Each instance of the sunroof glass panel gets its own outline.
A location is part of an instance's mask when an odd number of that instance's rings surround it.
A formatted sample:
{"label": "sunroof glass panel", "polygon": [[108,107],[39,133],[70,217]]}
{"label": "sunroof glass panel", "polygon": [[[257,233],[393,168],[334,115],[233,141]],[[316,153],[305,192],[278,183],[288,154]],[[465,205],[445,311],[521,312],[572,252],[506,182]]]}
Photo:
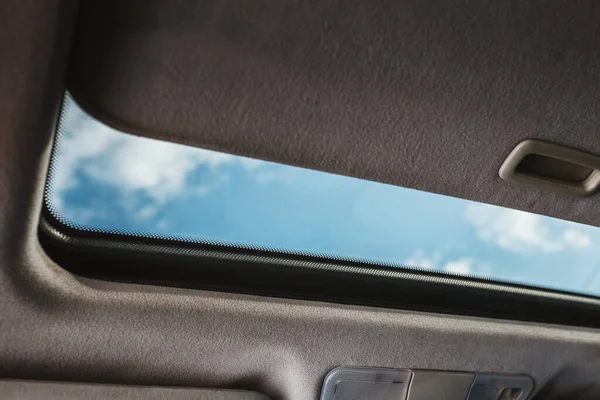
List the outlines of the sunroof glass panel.
{"label": "sunroof glass panel", "polygon": [[283,252],[309,254],[344,260],[358,260],[375,264],[418,268],[451,274],[468,275],[593,295],[600,295],[600,254],[594,250],[600,239],[598,228],[505,208],[363,180],[133,136],[115,130],[92,118],[67,95],[57,135],[46,192],[46,206],[54,218],[66,226],[80,230],[182,240]]}

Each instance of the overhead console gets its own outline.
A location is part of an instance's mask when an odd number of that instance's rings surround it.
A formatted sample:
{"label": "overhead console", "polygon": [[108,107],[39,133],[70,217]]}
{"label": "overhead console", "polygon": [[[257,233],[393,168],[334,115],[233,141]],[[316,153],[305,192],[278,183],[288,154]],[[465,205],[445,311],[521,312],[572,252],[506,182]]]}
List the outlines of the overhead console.
{"label": "overhead console", "polygon": [[359,367],[338,367],[330,372],[325,379],[320,400],[430,400],[434,399],[443,400],[526,400],[533,391],[533,380],[527,375],[508,375],[481,373],[433,371],[398,369],[374,368]]}

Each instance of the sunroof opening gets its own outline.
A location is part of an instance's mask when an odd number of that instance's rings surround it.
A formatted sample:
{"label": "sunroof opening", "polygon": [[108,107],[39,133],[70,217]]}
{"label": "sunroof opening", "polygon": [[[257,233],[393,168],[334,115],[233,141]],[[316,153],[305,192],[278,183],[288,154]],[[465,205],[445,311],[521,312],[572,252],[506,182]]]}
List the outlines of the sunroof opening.
{"label": "sunroof opening", "polygon": [[67,94],[58,129],[45,196],[46,208],[59,223],[81,231],[159,238],[316,256],[403,268],[414,268],[456,275],[464,275],[600,296],[600,255],[594,248],[600,240],[599,228],[515,210],[394,186],[134,136],[113,129],[89,116]]}

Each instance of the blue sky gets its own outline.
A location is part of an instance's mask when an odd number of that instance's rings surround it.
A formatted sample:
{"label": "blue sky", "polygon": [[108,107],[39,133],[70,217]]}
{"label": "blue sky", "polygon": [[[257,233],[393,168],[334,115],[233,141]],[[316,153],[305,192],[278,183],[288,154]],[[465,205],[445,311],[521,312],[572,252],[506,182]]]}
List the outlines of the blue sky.
{"label": "blue sky", "polygon": [[543,286],[565,290],[600,295],[600,252],[593,251],[600,241],[600,229],[537,215],[419,191],[142,138],[118,132],[90,118],[70,99],[57,142],[55,164],[49,180],[47,201],[50,209],[68,223],[94,230],[120,230],[150,234],[163,234],[246,245],[324,254],[334,256],[408,265],[455,274],[468,274]]}

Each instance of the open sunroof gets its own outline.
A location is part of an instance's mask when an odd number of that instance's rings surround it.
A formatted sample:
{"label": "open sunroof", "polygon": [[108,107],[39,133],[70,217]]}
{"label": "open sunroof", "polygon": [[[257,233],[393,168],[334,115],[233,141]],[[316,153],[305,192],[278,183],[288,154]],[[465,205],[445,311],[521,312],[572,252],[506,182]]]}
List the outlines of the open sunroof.
{"label": "open sunroof", "polygon": [[47,209],[59,223],[80,231],[169,239],[245,249],[256,249],[337,260],[358,261],[375,265],[415,268],[449,274],[470,276],[600,296],[600,255],[594,249],[600,241],[600,229],[557,219],[420,191],[144,138],[117,131],[90,117],[67,94],[60,121],[45,197]]}

